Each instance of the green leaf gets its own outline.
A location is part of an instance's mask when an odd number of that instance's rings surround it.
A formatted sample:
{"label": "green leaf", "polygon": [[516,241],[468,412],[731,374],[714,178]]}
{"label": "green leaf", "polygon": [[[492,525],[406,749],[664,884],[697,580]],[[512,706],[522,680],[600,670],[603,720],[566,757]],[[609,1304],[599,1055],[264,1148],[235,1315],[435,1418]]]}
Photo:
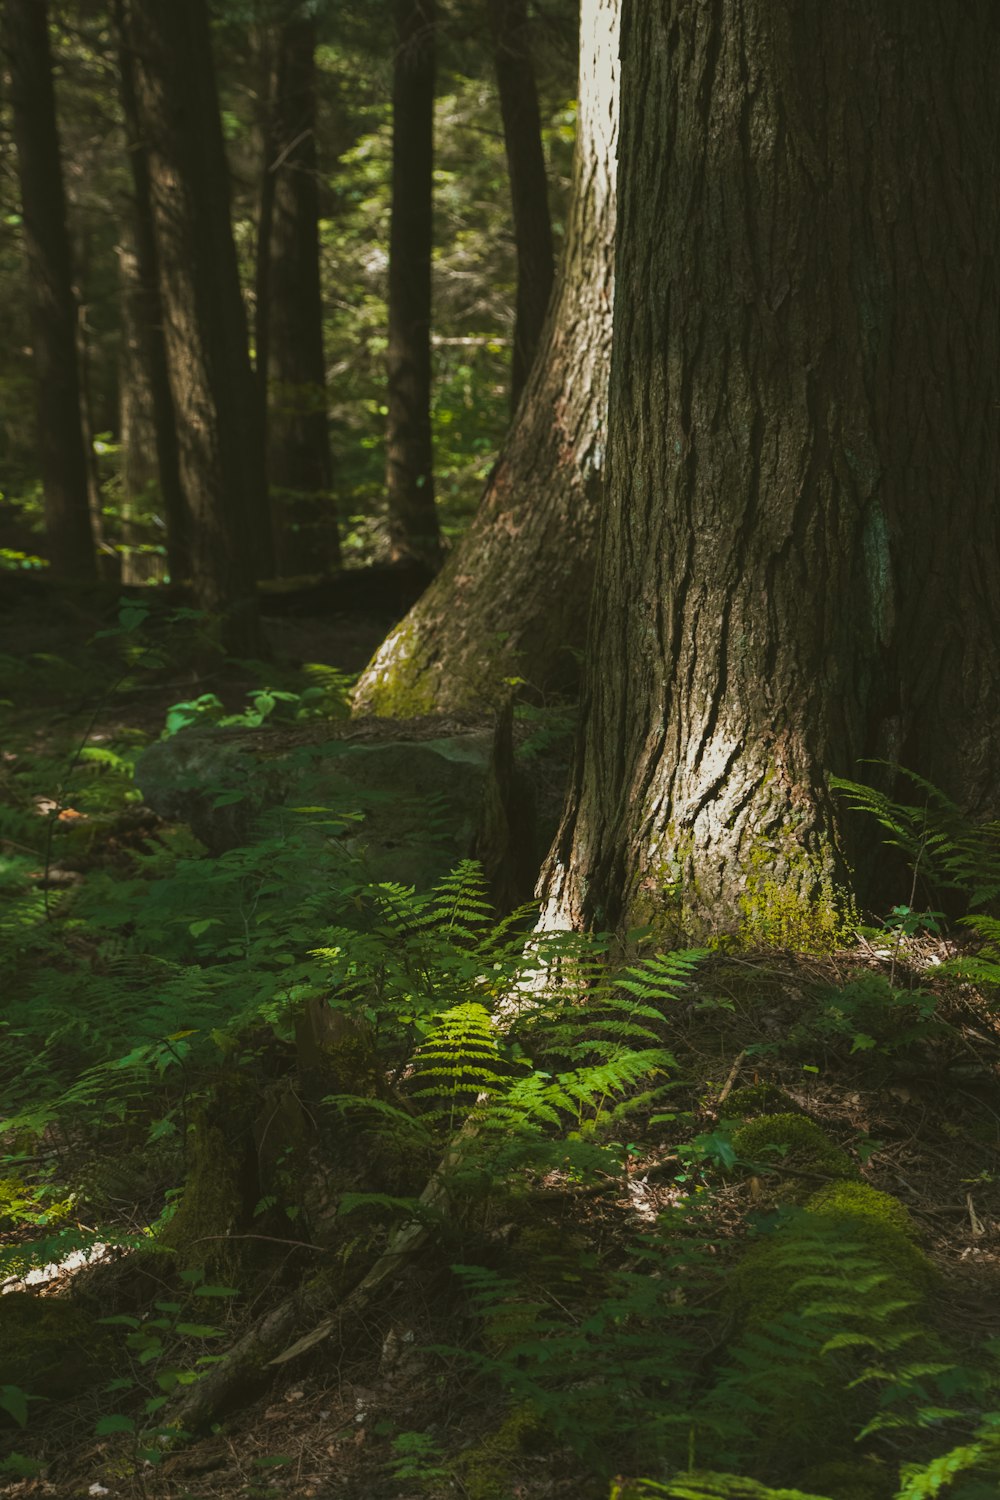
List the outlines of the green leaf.
{"label": "green leaf", "polygon": [[176,1333],[186,1336],[200,1338],[218,1338],[224,1336],[224,1330],[215,1326],[192,1323],[180,1322],[176,1326]]}
{"label": "green leaf", "polygon": [[121,1414],[112,1414],[100,1418],[95,1427],[95,1436],[102,1436],[118,1433],[133,1432],[136,1426],[132,1419]]}
{"label": "green leaf", "polygon": [[0,1409],[4,1410],[21,1428],[25,1428],[28,1418],[28,1405],[29,1397],[20,1387],[5,1384],[0,1386]]}

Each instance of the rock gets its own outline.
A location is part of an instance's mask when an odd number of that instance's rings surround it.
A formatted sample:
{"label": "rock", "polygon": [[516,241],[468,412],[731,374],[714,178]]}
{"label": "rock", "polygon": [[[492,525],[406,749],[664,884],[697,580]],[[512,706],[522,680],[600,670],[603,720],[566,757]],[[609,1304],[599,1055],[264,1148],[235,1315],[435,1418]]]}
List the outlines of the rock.
{"label": "rock", "polygon": [[[498,838],[498,827],[516,830],[524,848],[532,844],[530,796],[522,795],[509,763],[509,736],[494,735],[494,726],[443,726],[446,731],[429,737],[425,720],[414,726],[378,721],[377,727],[357,722],[253,729],[193,728],[153,744],[140,758],[135,777],[146,804],[166,820],[186,822],[213,856],[249,842],[263,813],[277,806],[327,808],[330,818],[344,820],[337,841],[347,857],[358,860],[360,878],[428,888],[462,858],[481,857],[490,875],[502,866],[504,894],[508,900],[530,896],[534,850],[519,860],[512,858],[509,836]],[[511,890],[510,870],[520,869],[520,891]],[[506,819],[498,809],[505,804],[511,810]]]}

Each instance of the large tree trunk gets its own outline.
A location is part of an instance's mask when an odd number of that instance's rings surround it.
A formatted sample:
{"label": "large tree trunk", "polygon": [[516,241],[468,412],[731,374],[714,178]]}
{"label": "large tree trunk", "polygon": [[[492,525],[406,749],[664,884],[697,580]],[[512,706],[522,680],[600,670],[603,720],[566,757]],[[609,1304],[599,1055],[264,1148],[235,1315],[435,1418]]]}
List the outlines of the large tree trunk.
{"label": "large tree trunk", "polygon": [[[181,479],[179,446],[175,410],[170,385],[147,152],[142,137],[136,99],[133,55],[126,41],[124,0],[116,0],[114,13],[118,42],[119,86],[132,186],[129,223],[122,242],[123,345],[121,409],[124,484],[127,497],[151,481],[158,483],[165,533],[167,569],[174,583],[190,575],[190,518]],[[155,458],[155,473],[148,472]]]}
{"label": "large tree trunk", "polygon": [[199,605],[227,617],[227,643],[236,651],[256,650],[255,577],[269,574],[271,553],[262,436],[247,345],[246,326],[228,209],[228,177],[212,63],[210,30],[205,0],[130,0],[128,16],[139,122],[147,151],[171,389],[177,416],[181,475],[192,518],[192,579]]}
{"label": "large tree trunk", "polygon": [[5,0],[3,7],[3,44],[9,65],[28,278],[37,397],[38,442],[49,560],[55,574],[95,579],[96,564],[88,497],[88,474],[81,419],[81,394],[77,354],[77,309],[73,291],[65,196],[57,130],[46,0]]}
{"label": "large tree trunk", "polygon": [[510,182],[517,265],[516,315],[511,374],[511,411],[515,412],[540,341],[554,282],[555,264],[538,96],[529,43],[527,0],[489,0],[496,70]]}
{"label": "large tree trunk", "polygon": [[419,603],[389,637],[362,676],[355,698],[356,710],[392,716],[495,705],[509,692],[508,679],[519,676],[538,692],[574,685],[578,652],[584,643],[604,466],[613,277],[619,0],[582,0],[579,109],[573,189],[558,287],[517,417],[468,533]]}
{"label": "large tree trunk", "polygon": [[315,78],[316,19],[302,14],[286,20],[279,29],[270,95],[270,113],[265,175],[270,180],[261,197],[267,205],[258,253],[267,258],[266,291],[260,324],[267,334],[258,344],[258,377],[266,384],[268,470],[274,518],[278,571],[284,575],[330,570],[340,563],[327,425],[319,253]]}
{"label": "large tree trunk", "polygon": [[390,553],[393,560],[415,560],[435,568],[440,560],[440,538],[434,498],[431,420],[431,288],[433,177],[433,128],[436,49],[436,0],[392,0],[396,45],[393,67],[392,186],[388,287],[387,493]]}
{"label": "large tree trunk", "polygon": [[1000,29],[992,0],[857,0],[827,7],[761,0],[654,5],[628,0],[623,45],[623,142],[610,426],[609,499],[592,623],[581,760],[544,884],[549,922],[649,923],[690,937],[730,932],[792,944],[832,940],[845,853],[828,773],[858,775],[861,757],[886,757],[928,776],[974,813],[996,812],[1000,782],[1000,574],[997,423],[1000,328],[994,147],[1000,136]]}

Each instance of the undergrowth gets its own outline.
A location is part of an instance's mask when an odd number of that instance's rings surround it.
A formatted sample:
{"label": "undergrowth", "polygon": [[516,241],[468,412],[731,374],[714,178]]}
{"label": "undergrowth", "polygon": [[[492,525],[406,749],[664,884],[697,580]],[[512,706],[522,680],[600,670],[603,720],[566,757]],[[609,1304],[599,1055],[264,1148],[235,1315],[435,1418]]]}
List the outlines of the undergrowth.
{"label": "undergrowth", "polygon": [[[139,740],[125,733],[106,743],[8,752],[0,797],[0,984],[2,991],[0,1281],[100,1245],[155,1252],[169,1291],[152,1305],[112,1316],[121,1364],[97,1397],[97,1433],[126,1435],[144,1464],[158,1464],[172,1397],[216,1357],[228,1330],[193,1313],[198,1295],[248,1301],[275,1272],[266,1241],[328,1255],[350,1286],[402,1223],[424,1215],[455,1259],[451,1282],[466,1332],[435,1353],[530,1419],[542,1441],[608,1481],[623,1466],[648,1477],[619,1485],[620,1495],[671,1494],[676,1477],[709,1469],[809,1491],[808,1470],[845,1458],[878,1482],[829,1494],[977,1500],[995,1492],[1000,1463],[995,1348],[953,1349],[927,1326],[921,1289],[869,1240],[807,1201],[760,1204],[734,1234],[726,1205],[770,1164],[741,1159],[725,1115],[707,1120],[677,1029],[678,1013],[712,1014],[691,992],[708,960],[699,952],[654,953],[623,964],[609,935],[532,932],[533,907],[497,919],[479,866],[464,860],[429,891],[371,879],[348,837],[359,813],[353,806],[271,808],[241,845],[213,857],[182,827],[127,822],[139,804],[130,779]],[[875,816],[929,887],[964,893],[979,950],[938,968],[958,980],[1000,984],[997,829],[968,830],[937,791],[916,781],[923,805],[913,809],[855,783],[840,783],[853,806]],[[863,970],[815,988],[780,1045],[895,1059],[947,1032],[933,987],[896,982],[915,923],[896,920],[889,971]],[[251,1186],[228,1179],[233,1221],[223,1232],[233,1284],[182,1265],[175,1232],[206,1131],[253,1167]],[[631,1192],[638,1156],[670,1181],[671,1210],[653,1214],[626,1237],[539,1231],[536,1206]],[[271,715],[338,711],[339,681],[307,699],[273,685],[256,690],[244,715],[226,715],[212,694],[185,699],[166,716],[169,734],[229,718],[253,727]],[[391,1472],[433,1496],[472,1469],[429,1433],[397,1436]],[[0,1405],[15,1424],[34,1426],[42,1394],[0,1379]],[[733,1295],[757,1254],[783,1296]],[[447,1195],[430,1206],[418,1190],[435,1169],[446,1175]],[[504,1243],[489,1232],[498,1215],[513,1226]],[[796,1160],[770,1158],[779,1175],[795,1177]]]}

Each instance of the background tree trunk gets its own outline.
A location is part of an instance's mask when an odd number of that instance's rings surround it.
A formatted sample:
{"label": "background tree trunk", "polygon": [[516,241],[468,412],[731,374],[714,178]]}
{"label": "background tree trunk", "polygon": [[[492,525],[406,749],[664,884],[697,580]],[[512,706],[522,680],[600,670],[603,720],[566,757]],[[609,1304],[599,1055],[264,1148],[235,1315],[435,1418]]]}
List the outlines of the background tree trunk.
{"label": "background tree trunk", "polygon": [[537,88],[530,53],[527,0],[489,0],[496,70],[509,172],[517,264],[516,316],[511,375],[511,411],[515,412],[540,341],[555,277],[553,241]]}
{"label": "background tree trunk", "polygon": [[315,66],[316,22],[313,16],[292,16],[279,29],[273,75],[269,140],[265,171],[271,182],[267,240],[259,248],[268,260],[266,305],[260,322],[268,327],[264,345],[258,345],[259,372],[266,380],[268,467],[279,574],[289,575],[331,570],[340,563],[327,425],[318,224],[319,205],[315,127]]}
{"label": "background tree trunk", "polygon": [[77,355],[77,309],[73,291],[65,196],[57,130],[46,0],[3,0],[3,46],[9,63],[14,127],[28,269],[28,295],[31,313],[34,363],[37,379],[37,422],[48,552],[53,573],[87,579],[96,578],[96,562],[88,500],[88,474],[81,419],[81,393]]}
{"label": "background tree trunk", "polygon": [[871,778],[860,758],[881,755],[926,775],[974,813],[995,812],[1000,726],[1000,574],[997,417],[1000,327],[994,146],[1000,135],[997,12],[986,0],[862,0],[820,8],[747,0],[651,6],[631,0],[623,42],[623,131],[607,514],[592,625],[581,759],[545,881],[547,922],[651,923],[672,936],[727,932],[799,946],[832,938],[844,850],[828,772]]}
{"label": "background tree trunk", "polygon": [[440,537],[434,497],[431,415],[431,287],[433,176],[433,131],[436,41],[436,0],[392,0],[396,45],[393,67],[392,186],[388,286],[387,482],[390,553],[393,560],[416,560],[436,569],[440,559]]}
{"label": "background tree trunk", "polygon": [[509,691],[507,679],[521,676],[537,691],[572,687],[578,674],[576,651],[583,646],[593,571],[593,555],[602,494],[612,307],[618,83],[619,0],[582,0],[579,105],[573,190],[558,288],[517,417],[470,529],[421,600],[387,639],[363,675],[355,695],[355,710],[391,716],[496,705]]}
{"label": "background tree trunk", "polygon": [[119,93],[123,113],[132,189],[129,211],[130,224],[123,237],[120,262],[123,294],[123,376],[127,375],[129,387],[121,386],[123,477],[126,495],[133,495],[153,477],[147,473],[150,452],[154,455],[165,530],[167,571],[174,583],[190,575],[190,517],[181,479],[176,415],[170,386],[151,194],[148,156],[138,119],[132,51],[126,42],[124,0],[116,0],[114,12],[118,39]]}
{"label": "background tree trunk", "polygon": [[154,552],[139,550],[149,532],[139,524],[141,516],[160,509],[160,490],[152,396],[142,330],[147,310],[145,292],[138,266],[133,237],[126,232],[117,248],[121,289],[121,347],[119,359],[119,474],[122,532],[121,583],[131,585],[162,580],[167,570],[166,558]]}
{"label": "background tree trunk", "polygon": [[262,436],[228,209],[228,177],[212,63],[210,34],[205,0],[175,0],[167,7],[155,0],[129,0],[129,38],[135,64],[136,103],[148,157],[167,354],[180,443],[181,477],[191,510],[192,574],[196,597],[203,608],[226,615],[229,648],[244,652],[257,649],[254,577],[269,575],[271,550]]}

